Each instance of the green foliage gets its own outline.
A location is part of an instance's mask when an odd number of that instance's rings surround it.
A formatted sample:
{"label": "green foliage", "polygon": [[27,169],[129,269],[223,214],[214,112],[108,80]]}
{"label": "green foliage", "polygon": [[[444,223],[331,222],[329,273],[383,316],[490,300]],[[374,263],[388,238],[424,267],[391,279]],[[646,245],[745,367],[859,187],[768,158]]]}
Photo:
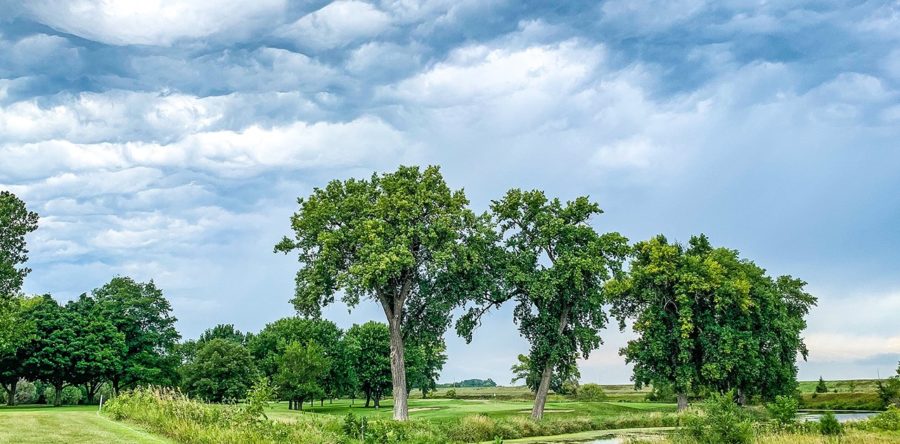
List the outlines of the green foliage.
{"label": "green foliage", "polygon": [[671,385],[675,393],[685,394],[706,389],[721,392],[735,390],[744,397],[759,395],[766,399],[782,394],[792,394],[797,386],[795,358],[799,354],[805,358],[807,351],[800,334],[806,325],[804,317],[817,300],[803,290],[805,282],[786,276],[773,279],[751,261],[740,258],[737,251],[712,247],[706,236],[692,236],[687,247],[670,242],[662,235],[634,245],[630,271],[625,277],[611,281],[608,290],[613,301],[612,313],[617,317],[623,330],[628,319],[633,319],[633,328],[639,337],[630,341],[620,352],[634,368],[633,379],[637,388],[647,384]]}
{"label": "green foliage", "polygon": [[844,433],[843,425],[839,422],[833,412],[828,411],[822,415],[819,421],[819,430],[821,434],[828,436],[836,436]]}
{"label": "green foliage", "polygon": [[467,207],[468,202],[463,192],[450,190],[437,168],[400,167],[396,172],[373,176],[368,180],[331,181],[325,188],[316,188],[309,197],[298,199],[299,209],[292,217],[293,238],[284,238],[276,247],[276,251],[298,253],[300,264],[293,303],[299,313],[315,317],[319,315],[322,307],[333,302],[336,293],[341,292],[343,301],[352,308],[363,299],[373,299],[383,307],[391,332],[391,344],[395,358],[391,363],[394,373],[395,419],[406,419],[406,387],[403,337],[439,338],[448,327],[451,309],[470,296],[481,284],[466,271],[480,269],[469,264],[467,250],[470,244],[467,240],[477,219]]}
{"label": "green foliage", "polygon": [[358,388],[366,395],[366,404],[367,408],[371,399],[375,401],[375,406],[379,405],[380,400],[391,386],[390,341],[388,328],[384,324],[372,321],[359,325],[353,325],[346,333],[348,350],[358,383]]}
{"label": "green foliage", "polygon": [[450,388],[455,387],[459,388],[466,387],[497,387],[496,382],[489,378],[487,379],[468,379],[456,382],[451,383],[439,384],[436,386],[439,388]]}
{"label": "green foliage", "polygon": [[36,386],[32,381],[20,380],[17,385],[15,397],[17,404],[30,404],[36,402],[38,399],[38,394]]}
{"label": "green foliage", "polygon": [[445,394],[445,395],[447,398],[454,399],[457,397],[457,393],[456,390],[452,389],[449,389]]}
{"label": "green foliage", "polygon": [[[519,354],[517,357],[518,362],[509,368],[514,375],[510,383],[515,383],[522,380],[532,392],[536,392],[541,381],[543,369],[533,362],[528,355]],[[558,394],[565,395],[569,395],[573,394],[577,391],[578,383],[581,375],[576,365],[572,362],[566,364],[565,368],[554,372],[550,380],[550,390]]]}
{"label": "green foliage", "polygon": [[256,370],[249,352],[241,344],[225,339],[213,339],[200,347],[193,361],[186,364],[181,368],[183,385],[187,393],[198,398],[213,402],[233,401],[242,399],[256,377]]}
{"label": "green foliage", "polygon": [[[60,403],[55,405],[76,405],[82,400],[83,396],[82,390],[74,386],[66,386],[60,390]],[[56,399],[57,389],[51,386],[45,388],[43,395],[45,400],[52,402]]]}
{"label": "green foliage", "polygon": [[580,386],[577,392],[576,399],[580,401],[586,401],[593,402],[606,400],[607,396],[600,384],[588,383]]}
{"label": "green foliage", "polygon": [[750,443],[753,438],[753,427],[752,422],[747,413],[733,401],[733,393],[719,394],[714,393],[705,401],[700,412],[689,414],[684,418],[684,426],[676,432],[679,441],[702,444],[739,444]]}
{"label": "green foliage", "polygon": [[[0,304],[19,294],[25,277],[31,270],[21,266],[28,260],[25,236],[37,229],[38,215],[28,210],[24,202],[9,191],[0,191]],[[6,308],[0,305],[0,310]],[[1,327],[0,332],[6,332]],[[7,326],[0,323],[0,327]],[[6,345],[0,342],[0,346]]]}
{"label": "green foliage", "polygon": [[493,237],[502,247],[503,255],[498,258],[500,288],[506,291],[503,297],[480,300],[480,306],[470,309],[456,326],[467,338],[483,313],[488,309],[510,299],[517,301],[514,316],[521,333],[530,343],[528,372],[522,371],[528,384],[528,375],[535,370],[540,376],[536,392],[534,416],[539,418],[554,373],[563,381],[572,377],[578,357],[585,358],[601,343],[599,332],[606,324],[604,283],[620,270],[628,249],[627,240],[617,233],[600,235],[589,224],[590,219],[602,211],[585,196],[565,203],[557,199],[548,199],[540,190],[524,191],[512,189],[501,199],[492,203],[491,210],[499,230]]}
{"label": "green foliage", "polygon": [[825,382],[821,376],[818,381],[818,383],[815,389],[816,394],[817,393],[826,393],[829,391],[827,386]]}
{"label": "green foliage", "polygon": [[251,420],[262,418],[263,419],[268,419],[265,413],[265,411],[271,401],[275,400],[275,388],[270,382],[268,378],[264,376],[260,376],[256,380],[248,392],[246,398],[246,404],[244,407],[244,411]]}
{"label": "green foliage", "polygon": [[323,347],[314,342],[308,342],[305,346],[297,342],[291,342],[286,348],[279,362],[279,370],[275,377],[275,381],[283,398],[298,402],[301,410],[304,402],[324,396],[324,380],[327,376],[331,363],[325,354]]}
{"label": "green foliage", "polygon": [[897,375],[886,379],[887,380],[878,380],[876,384],[878,396],[881,402],[882,408],[887,408],[891,406],[900,407],[900,364],[898,362]]}
{"label": "green foliage", "polygon": [[785,428],[795,425],[797,420],[796,417],[799,406],[799,402],[795,397],[778,395],[772,403],[766,404],[766,409],[772,417],[781,428]]}
{"label": "green foliage", "polygon": [[651,386],[651,391],[646,396],[646,401],[661,402],[676,402],[676,395],[671,385],[666,383],[658,383]]}
{"label": "green foliage", "polygon": [[125,350],[120,369],[109,377],[115,391],[141,384],[174,385],[177,380],[177,367],[180,359],[176,353],[176,344],[180,337],[174,326],[177,319],[171,316],[172,307],[152,280],[148,283],[139,283],[128,277],[115,277],[105,285],[81,296],[79,301],[94,319],[108,319],[124,337]]}
{"label": "green foliage", "polygon": [[890,406],[887,410],[874,416],[869,418],[868,420],[864,422],[864,428],[871,429],[889,431],[900,431],[900,407]]}

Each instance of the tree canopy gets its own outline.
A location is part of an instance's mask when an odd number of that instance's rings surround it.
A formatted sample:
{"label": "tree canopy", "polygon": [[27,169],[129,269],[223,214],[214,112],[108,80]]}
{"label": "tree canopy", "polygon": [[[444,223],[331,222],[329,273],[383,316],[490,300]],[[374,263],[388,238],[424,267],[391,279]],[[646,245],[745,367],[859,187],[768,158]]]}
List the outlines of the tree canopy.
{"label": "tree canopy", "polygon": [[215,338],[200,346],[193,360],[182,367],[182,384],[188,394],[203,399],[213,402],[221,402],[227,400],[242,400],[256,378],[257,374],[252,358],[244,346],[231,340]]}

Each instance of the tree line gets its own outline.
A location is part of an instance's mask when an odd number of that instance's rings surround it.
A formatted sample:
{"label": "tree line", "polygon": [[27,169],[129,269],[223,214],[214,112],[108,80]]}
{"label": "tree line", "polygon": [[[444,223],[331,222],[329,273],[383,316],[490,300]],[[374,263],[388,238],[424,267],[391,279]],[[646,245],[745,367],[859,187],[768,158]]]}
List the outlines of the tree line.
{"label": "tree line", "polygon": [[[412,385],[433,387],[443,361],[443,336],[450,327],[470,342],[484,315],[505,304],[514,304],[514,322],[531,347],[512,369],[535,393],[532,417],[541,419],[549,390],[562,391],[579,377],[576,360],[586,358],[603,343],[600,335],[612,314],[623,329],[630,325],[638,336],[619,352],[634,366],[634,384],[672,388],[682,409],[691,394],[736,391],[740,401],[791,393],[796,383],[796,356],[807,356],[801,336],[807,313],[817,300],[804,291],[805,283],[789,276],[773,277],[734,250],[713,246],[703,234],[693,237],[686,246],[660,236],[634,244],[617,232],[598,233],[593,221],[603,210],[585,195],[569,201],[548,197],[542,190],[511,189],[480,214],[473,212],[463,191],[449,188],[437,167],[402,167],[391,173],[374,174],[368,179],[334,180],[297,201],[299,208],[290,221],[293,233],[274,246],[276,252],[297,254],[299,262],[293,304],[300,318],[275,322],[256,335],[241,335],[224,327],[164,355],[180,357],[182,383],[187,390],[211,400],[224,399],[238,392],[221,387],[216,373],[232,367],[245,381],[259,373],[273,380],[298,409],[304,401],[348,394],[345,387],[359,387],[369,400],[392,396],[395,419],[408,419],[407,396]],[[343,332],[321,319],[321,310],[338,297],[351,308],[368,299],[380,304],[387,324],[364,324]],[[384,347],[382,354],[354,353],[361,337]],[[112,329],[92,325],[87,331],[115,336]],[[21,266],[23,256],[12,256],[12,264]]]}

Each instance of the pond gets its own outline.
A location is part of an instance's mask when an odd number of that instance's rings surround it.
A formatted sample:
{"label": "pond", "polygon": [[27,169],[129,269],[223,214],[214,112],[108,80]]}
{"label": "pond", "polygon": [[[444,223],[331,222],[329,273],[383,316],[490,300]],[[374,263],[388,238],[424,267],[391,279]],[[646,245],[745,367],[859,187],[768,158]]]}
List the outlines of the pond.
{"label": "pond", "polygon": [[[850,421],[857,421],[864,420],[879,413],[880,412],[834,412],[838,421],[842,423]],[[802,421],[807,422],[812,422],[819,421],[822,416],[825,412],[823,411],[811,411],[809,412],[802,412],[798,414],[798,418]]]}

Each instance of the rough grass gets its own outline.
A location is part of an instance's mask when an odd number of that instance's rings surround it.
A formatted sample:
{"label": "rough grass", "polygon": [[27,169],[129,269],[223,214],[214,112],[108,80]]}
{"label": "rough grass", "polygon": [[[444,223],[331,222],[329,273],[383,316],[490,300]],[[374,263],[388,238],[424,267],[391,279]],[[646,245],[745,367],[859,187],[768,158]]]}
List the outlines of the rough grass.
{"label": "rough grass", "polygon": [[114,421],[105,416],[97,415],[97,406],[51,407],[40,405],[0,409],[0,443],[83,443],[87,444],[114,443],[159,444],[173,442],[168,439],[150,433],[130,424]]}

